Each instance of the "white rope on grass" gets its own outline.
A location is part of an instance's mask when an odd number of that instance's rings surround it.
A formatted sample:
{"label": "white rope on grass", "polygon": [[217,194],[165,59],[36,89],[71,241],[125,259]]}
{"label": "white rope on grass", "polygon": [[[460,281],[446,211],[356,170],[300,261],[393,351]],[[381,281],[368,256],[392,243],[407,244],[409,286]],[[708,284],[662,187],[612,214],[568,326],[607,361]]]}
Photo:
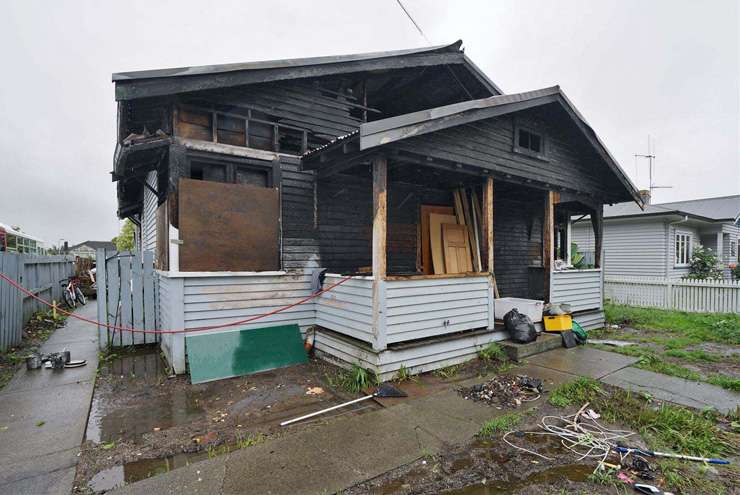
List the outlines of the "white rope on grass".
{"label": "white rope on grass", "polygon": [[[591,415],[583,414],[589,403],[585,403],[574,415],[560,416],[543,416],[538,425],[544,432],[522,432],[526,434],[553,436],[559,438],[562,446],[577,456],[579,461],[586,459],[595,459],[599,460],[594,472],[600,469],[614,446],[636,433],[626,430],[615,430],[604,427]],[[506,438],[515,431],[509,431],[503,437],[503,441],[513,448],[550,461],[554,460],[537,452],[514,444]],[[626,456],[620,455],[620,464]]]}

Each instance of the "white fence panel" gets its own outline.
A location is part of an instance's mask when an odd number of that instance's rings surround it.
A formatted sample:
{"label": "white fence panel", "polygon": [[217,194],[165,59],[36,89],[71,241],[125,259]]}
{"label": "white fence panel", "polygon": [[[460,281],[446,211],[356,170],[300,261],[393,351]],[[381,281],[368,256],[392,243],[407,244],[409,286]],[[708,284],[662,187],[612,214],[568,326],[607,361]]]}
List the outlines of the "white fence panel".
{"label": "white fence panel", "polygon": [[740,312],[740,281],[720,280],[706,280],[674,279],[643,277],[606,277],[605,282],[605,296],[615,303],[643,307],[650,307],[690,312],[727,313]]}
{"label": "white fence panel", "polygon": [[[138,253],[107,251],[100,249],[97,253],[97,267],[98,309],[99,321],[112,325],[151,330],[157,328],[155,300],[155,282],[152,253],[144,252],[143,256]],[[104,349],[111,347],[120,347],[159,342],[158,335],[127,331],[119,331],[100,326],[99,331],[99,348]]]}

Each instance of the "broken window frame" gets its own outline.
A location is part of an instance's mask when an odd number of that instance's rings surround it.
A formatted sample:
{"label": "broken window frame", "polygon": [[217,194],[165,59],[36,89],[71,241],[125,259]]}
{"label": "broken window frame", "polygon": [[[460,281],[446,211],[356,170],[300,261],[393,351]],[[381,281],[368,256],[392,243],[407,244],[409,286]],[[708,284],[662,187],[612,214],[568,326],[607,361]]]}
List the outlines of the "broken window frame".
{"label": "broken window frame", "polygon": [[[267,179],[265,187],[270,188],[278,187],[280,183],[280,162],[276,160],[274,161],[265,161],[236,157],[215,157],[211,154],[196,152],[190,152],[187,157],[188,163],[188,172],[187,176],[192,179],[192,169],[194,163],[217,167],[225,167],[226,171],[226,181],[216,181],[219,182],[233,184],[240,184],[236,181],[237,175],[237,169],[247,169],[265,173]],[[208,180],[206,179],[197,179],[200,180]]]}
{"label": "broken window frame", "polygon": [[[513,151],[517,153],[527,155],[542,160],[547,160],[546,145],[546,138],[543,132],[536,130],[532,127],[520,124],[515,122],[513,138]],[[539,151],[536,151],[527,146],[520,145],[520,141],[522,133],[525,133],[530,136],[536,136],[539,140]]]}
{"label": "broken window frame", "polygon": [[[220,118],[234,119],[244,121],[244,143],[239,146],[295,156],[300,156],[308,150],[308,140],[309,130],[296,126],[280,123],[278,117],[270,115],[264,112],[245,107],[240,112],[228,111],[204,107],[188,103],[179,103],[178,108],[188,112],[209,115],[211,142],[235,146],[233,143],[219,140],[219,128],[218,123]],[[258,126],[271,128],[270,146],[264,146],[256,147],[253,140],[256,136],[252,135],[250,140],[250,123],[254,128]],[[285,150],[285,140],[294,139],[300,134],[300,149]],[[180,123],[176,121],[176,127]],[[181,114],[178,110],[177,115]]]}

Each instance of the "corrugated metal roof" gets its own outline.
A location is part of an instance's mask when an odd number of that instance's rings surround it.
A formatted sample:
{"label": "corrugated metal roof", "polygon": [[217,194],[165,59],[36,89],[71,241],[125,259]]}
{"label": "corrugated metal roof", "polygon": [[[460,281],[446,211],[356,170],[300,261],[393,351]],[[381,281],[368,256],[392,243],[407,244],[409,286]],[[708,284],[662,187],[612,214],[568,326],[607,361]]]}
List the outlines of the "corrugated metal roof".
{"label": "corrugated metal roof", "polygon": [[400,50],[329,56],[247,62],[162,69],[134,71],[114,73],[112,77],[113,81],[124,81],[170,77],[177,77],[210,74],[216,74],[239,71],[300,67],[369,60],[436,52],[454,52],[459,51],[463,41],[459,40],[452,44],[429,47]]}
{"label": "corrugated metal roof", "polygon": [[694,216],[717,221],[724,220],[736,220],[740,214],[740,195],[727,196],[647,205],[643,211],[632,203],[622,203],[610,206],[604,208],[604,218],[610,218],[649,215],[664,215],[673,214]]}

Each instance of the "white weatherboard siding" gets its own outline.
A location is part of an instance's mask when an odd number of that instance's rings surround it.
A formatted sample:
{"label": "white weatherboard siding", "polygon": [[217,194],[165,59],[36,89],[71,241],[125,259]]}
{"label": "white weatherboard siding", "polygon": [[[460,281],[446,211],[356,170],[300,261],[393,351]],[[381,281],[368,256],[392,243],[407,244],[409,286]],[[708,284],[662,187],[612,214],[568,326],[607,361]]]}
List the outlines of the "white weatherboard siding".
{"label": "white weatherboard siding", "polygon": [[601,269],[586,269],[584,270],[566,270],[552,273],[551,286],[551,301],[554,303],[566,303],[570,305],[574,313],[586,310],[601,309],[603,305]]}
{"label": "white weatherboard siding", "polygon": [[[214,272],[213,276],[190,276],[186,273],[174,274],[184,280],[183,292],[184,322],[186,328],[216,325],[237,321],[264,314],[296,302],[311,294],[311,277],[309,273],[271,274],[230,275],[226,272]],[[276,314],[238,326],[241,328],[258,328],[297,323],[302,330],[315,323],[316,312],[314,299]]]}
{"label": "white weatherboard siding", "polygon": [[[158,315],[159,327],[162,330],[180,329],[184,327],[183,312],[184,308],[182,299],[183,285],[182,279],[171,278],[167,276],[166,272],[157,272]],[[164,354],[174,373],[179,374],[185,373],[186,368],[184,338],[184,334],[180,333],[176,334],[165,333],[160,336],[160,344]]]}
{"label": "white weatherboard siding", "polygon": [[389,344],[479,328],[486,328],[488,324],[488,293],[489,281],[487,276],[457,278],[433,278],[417,280],[389,280],[386,284],[386,322],[387,340]]}
{"label": "white weatherboard siding", "polygon": [[[156,245],[156,212],[158,204],[158,199],[156,194],[149,189],[149,187],[145,187],[144,192],[143,209],[141,219],[141,251],[150,251],[154,253],[155,257],[157,252]],[[158,184],[157,175],[157,171],[150,171],[146,177],[146,183],[156,191]]]}
{"label": "white weatherboard siding", "polygon": [[[345,282],[317,298],[316,307],[316,324],[321,326],[369,343],[373,343],[372,302],[372,277],[362,277],[356,279],[352,279]],[[328,287],[340,281],[342,276],[329,274],[325,277],[324,288]]]}
{"label": "white weatherboard siding", "polygon": [[[604,251],[602,263],[605,275],[640,276],[664,276],[667,264],[666,255],[666,226],[661,220],[645,220],[636,221],[612,222],[605,222],[604,229],[603,247]],[[580,251],[594,250],[594,234],[590,221],[582,221],[572,226],[572,239],[578,246]]]}

